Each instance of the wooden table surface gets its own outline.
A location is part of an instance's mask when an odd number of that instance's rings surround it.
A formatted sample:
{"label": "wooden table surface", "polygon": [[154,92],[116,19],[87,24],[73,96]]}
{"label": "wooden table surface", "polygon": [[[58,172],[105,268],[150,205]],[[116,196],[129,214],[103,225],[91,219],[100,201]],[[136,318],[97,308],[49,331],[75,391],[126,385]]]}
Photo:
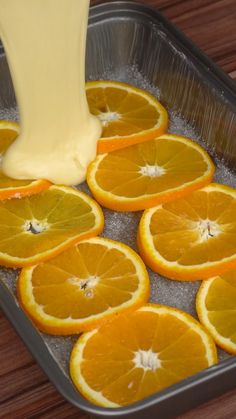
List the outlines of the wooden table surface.
{"label": "wooden table surface", "polygon": [[[46,376],[37,365],[1,311],[0,314],[0,418],[5,419],[38,418],[47,419],[88,419],[87,415],[79,411],[64,400],[48,381]],[[236,0],[143,0],[144,3],[157,7],[168,17],[233,78],[236,79]],[[181,419],[236,419],[236,390],[220,397],[181,416]],[[91,3],[99,3],[99,0],[95,0]]]}

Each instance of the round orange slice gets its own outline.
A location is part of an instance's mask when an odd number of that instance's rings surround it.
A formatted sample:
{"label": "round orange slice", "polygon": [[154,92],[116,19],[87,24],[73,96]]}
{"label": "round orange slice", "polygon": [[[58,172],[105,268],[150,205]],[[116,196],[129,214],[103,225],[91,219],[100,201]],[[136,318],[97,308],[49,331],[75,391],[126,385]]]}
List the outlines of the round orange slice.
{"label": "round orange slice", "polygon": [[165,306],[149,304],[134,312],[121,316],[97,329],[82,335],[73,348],[70,363],[70,371],[73,382],[79,391],[90,401],[98,405],[111,408],[125,406],[143,399],[180,381],[216,363],[217,359],[215,344],[211,337],[193,317],[179,310]]}
{"label": "round orange slice", "polygon": [[100,119],[103,129],[101,138],[98,142],[98,153],[110,152],[119,149],[141,142],[155,138],[166,131],[168,124],[168,116],[167,112],[157,99],[145,91],[123,83],[111,81],[95,81],[86,83],[86,90],[88,102],[91,113],[95,115]]}
{"label": "round orange slice", "polygon": [[203,189],[196,191],[184,198],[149,209],[144,213],[140,223],[138,234],[138,240],[140,252],[147,265],[157,272],[171,279],[184,280],[195,280],[206,279],[230,270],[236,267],[236,190],[217,184],[211,184]]}
{"label": "round orange slice", "polygon": [[9,147],[19,134],[20,128],[18,124],[10,121],[0,120],[0,200],[8,199],[13,197],[17,197],[19,198],[27,195],[36,194],[46,189],[50,186],[50,182],[46,180],[26,180],[28,181],[12,179],[8,177],[2,172],[1,167],[1,163],[4,154],[8,147]]}
{"label": "round orange slice", "polygon": [[99,203],[105,207],[118,211],[136,211],[152,207],[159,204],[170,201],[187,194],[192,191],[200,188],[211,182],[214,172],[214,166],[209,156],[199,145],[188,139],[179,136],[166,134],[156,139],[107,154],[99,155],[91,164],[88,169],[87,180],[89,186],[94,196]]}
{"label": "round orange slice", "polygon": [[236,268],[234,270],[219,276],[210,279],[203,282],[198,292],[196,302],[196,307],[199,318],[201,322],[207,329],[217,344],[223,349],[233,354],[236,354]]}
{"label": "round orange slice", "polygon": [[91,329],[121,312],[133,310],[141,306],[147,302],[150,290],[149,279],[145,266],[139,256],[129,247],[121,243],[101,238],[93,238],[86,241],[83,241],[51,260],[33,267],[23,269],[18,282],[18,293],[21,304],[25,310],[41,330],[47,333],[59,335],[67,335]]}
{"label": "round orange slice", "polygon": [[55,186],[51,187],[37,195],[0,202],[0,263],[5,266],[14,267],[20,267],[29,266],[51,258],[67,248],[83,239],[95,236],[101,232],[103,228],[104,220],[102,212],[98,204],[87,195],[69,187]]}

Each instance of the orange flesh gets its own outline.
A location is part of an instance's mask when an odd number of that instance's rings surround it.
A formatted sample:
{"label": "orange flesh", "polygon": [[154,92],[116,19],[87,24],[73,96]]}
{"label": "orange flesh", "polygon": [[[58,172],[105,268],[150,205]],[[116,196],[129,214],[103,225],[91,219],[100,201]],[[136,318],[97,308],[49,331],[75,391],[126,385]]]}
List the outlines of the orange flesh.
{"label": "orange flesh", "polygon": [[[115,249],[108,251],[103,245],[96,245],[96,251],[92,244],[81,243],[77,248],[73,248],[64,255],[58,257],[46,265],[40,265],[34,270],[32,282],[34,298],[37,303],[44,307],[45,313],[62,318],[85,318],[98,313],[105,311],[110,307],[118,306],[130,299],[133,291],[137,288],[138,280],[134,267],[130,261],[125,259],[123,254]],[[88,297],[88,290],[78,287],[80,281],[88,279],[93,277],[98,277],[99,281],[92,289],[92,298]],[[70,278],[78,278],[74,282],[70,282]],[[102,264],[98,263],[102,258]]]}
{"label": "orange flesh", "polygon": [[[46,189],[50,186],[50,182],[43,180],[36,181],[30,180],[19,180],[10,178],[5,175],[0,168],[0,200],[8,199],[12,197],[17,194],[21,196],[29,195],[38,193],[45,189]],[[10,145],[11,145],[16,138],[18,134],[18,132],[14,130],[9,128],[3,128],[2,130],[0,125],[0,156],[2,156]]]}
{"label": "orange flesh", "polygon": [[[207,168],[206,162],[202,160],[196,150],[192,149],[185,150],[185,146],[180,143],[175,144],[167,139],[160,139],[152,144],[148,142],[135,146],[108,155],[102,162],[96,175],[97,181],[102,188],[106,191],[111,191],[119,196],[134,198],[144,195],[149,195],[162,192],[169,189],[181,186],[185,183],[192,181],[202,174]],[[141,176],[140,172],[140,168],[147,165],[153,166],[156,165],[163,167],[166,171],[165,175],[158,177]],[[189,170],[191,166],[194,166],[194,170]],[[119,164],[119,171],[115,170]],[[159,150],[163,150],[162,154]]]}
{"label": "orange flesh", "polygon": [[236,270],[234,270],[215,279],[215,280],[210,286],[205,302],[205,307],[208,312],[208,316],[210,321],[212,325],[216,328],[217,332],[225,338],[229,338],[236,346],[236,317],[235,313],[236,309]]}
{"label": "orange flesh", "polygon": [[155,98],[145,91],[136,88],[119,82],[102,81],[88,82],[86,91],[90,112],[101,119],[103,128],[101,139],[98,142],[98,153],[110,152],[119,149],[141,142],[149,140],[161,135],[166,131],[168,123],[168,115],[165,109]]}
{"label": "orange flesh", "polygon": [[[149,312],[136,311],[128,316],[123,316],[109,324],[102,326],[87,342],[84,348],[81,363],[81,369],[82,375],[88,385],[94,390],[100,393],[110,401],[119,405],[124,406],[142,399],[179,381],[209,366],[206,356],[206,349],[200,336],[188,325],[170,313],[160,314]],[[141,356],[141,364],[143,361],[146,367],[137,367],[134,361],[135,354],[141,351],[151,351],[158,359],[158,367],[146,358]]]}

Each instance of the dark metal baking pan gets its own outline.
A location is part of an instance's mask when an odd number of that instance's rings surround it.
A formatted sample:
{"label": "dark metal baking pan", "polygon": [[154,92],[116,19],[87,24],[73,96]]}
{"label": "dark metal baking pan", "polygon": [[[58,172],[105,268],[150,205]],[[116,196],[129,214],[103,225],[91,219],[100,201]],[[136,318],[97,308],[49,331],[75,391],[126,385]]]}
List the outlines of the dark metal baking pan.
{"label": "dark metal baking pan", "polygon": [[[87,79],[109,78],[130,82],[151,91],[165,104],[170,114],[170,131],[186,135],[204,144],[217,163],[217,181],[236,187],[236,176],[234,172],[236,165],[236,86],[231,80],[156,10],[130,1],[111,1],[91,8],[88,36],[87,65]],[[147,418],[159,417],[165,419],[173,417],[234,387],[236,383],[236,358],[220,352],[220,363],[165,390],[129,407],[112,410],[97,407],[88,402],[75,390],[68,374],[68,359],[75,337],[61,338],[40,334],[20,308],[15,296],[16,271],[0,269],[0,305],[15,328],[47,375],[64,397],[76,406],[88,412],[94,417]],[[152,301],[175,306],[196,315],[194,307],[194,299],[199,283],[181,283],[168,281],[150,272],[152,287]],[[5,56],[3,50],[0,59],[0,117],[17,118],[15,96]],[[135,248],[135,234],[140,214],[119,214],[119,228],[114,235],[113,227],[115,219],[110,211],[104,211],[108,222],[104,234],[117,240],[122,240]]]}

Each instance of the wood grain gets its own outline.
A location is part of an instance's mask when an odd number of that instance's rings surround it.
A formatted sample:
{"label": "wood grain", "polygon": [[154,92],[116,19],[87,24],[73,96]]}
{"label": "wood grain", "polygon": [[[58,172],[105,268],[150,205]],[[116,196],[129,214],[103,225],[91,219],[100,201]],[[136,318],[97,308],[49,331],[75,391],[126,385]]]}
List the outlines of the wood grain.
{"label": "wood grain", "polygon": [[[64,400],[49,382],[44,374],[34,361],[2,313],[0,311],[0,419],[34,419],[38,418],[45,419],[88,419],[87,415],[79,411]],[[142,2],[157,7],[168,17],[233,78],[236,79],[236,0],[147,0]],[[178,418],[179,419],[236,419],[236,390],[197,408]],[[93,0],[93,4],[100,3],[100,0]]]}

